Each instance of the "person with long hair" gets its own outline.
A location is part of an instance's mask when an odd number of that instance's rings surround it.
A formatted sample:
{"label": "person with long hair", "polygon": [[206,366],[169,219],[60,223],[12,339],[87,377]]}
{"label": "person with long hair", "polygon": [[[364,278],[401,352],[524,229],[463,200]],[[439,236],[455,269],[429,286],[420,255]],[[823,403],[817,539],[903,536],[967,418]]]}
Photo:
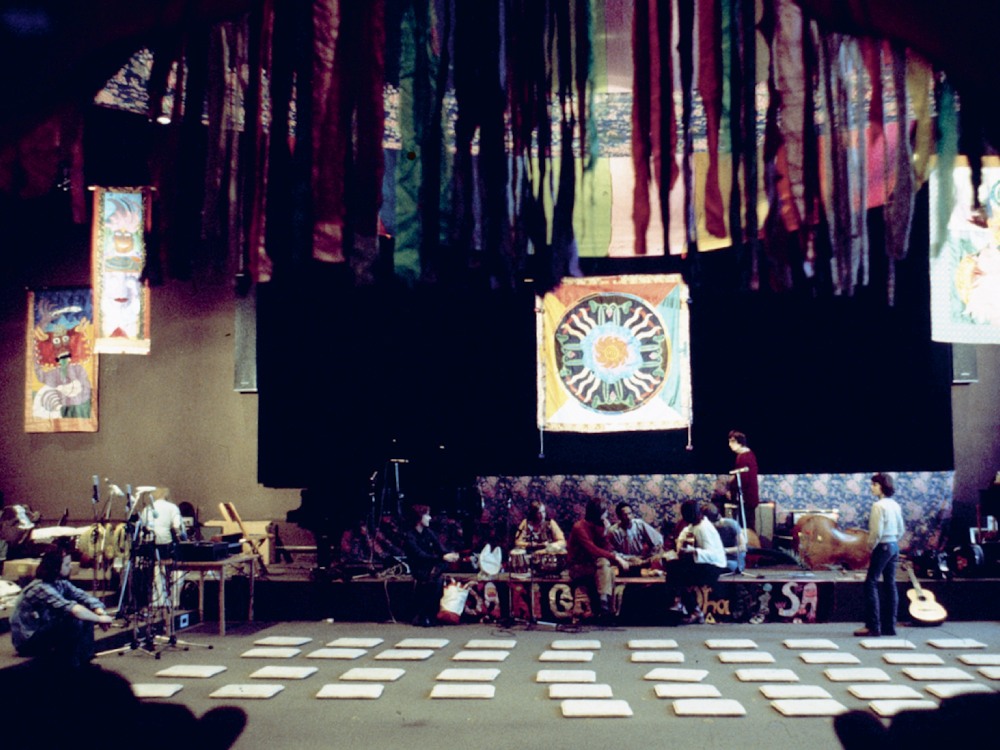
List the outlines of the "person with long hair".
{"label": "person with long hair", "polygon": [[23,656],[44,657],[55,663],[69,667],[80,667],[90,662],[94,654],[94,624],[107,631],[113,621],[101,601],[78,588],[68,580],[72,565],[69,551],[59,545],[48,550],[42,555],[34,578],[18,596],[10,622],[12,643],[18,654]]}
{"label": "person with long hair", "polygon": [[442,572],[444,563],[456,562],[460,558],[457,552],[445,550],[437,534],[430,528],[431,518],[431,510],[429,506],[415,503],[410,509],[411,528],[406,532],[404,546],[407,561],[415,583],[414,595],[415,615],[413,623],[418,626],[427,627],[435,625],[442,592]]}

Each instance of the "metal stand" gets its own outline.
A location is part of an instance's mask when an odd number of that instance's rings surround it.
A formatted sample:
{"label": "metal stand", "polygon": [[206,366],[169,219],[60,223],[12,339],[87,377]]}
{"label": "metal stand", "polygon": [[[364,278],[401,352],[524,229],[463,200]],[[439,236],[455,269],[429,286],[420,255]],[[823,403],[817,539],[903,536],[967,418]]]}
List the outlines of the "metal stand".
{"label": "metal stand", "polygon": [[[96,653],[97,657],[113,654],[140,653],[159,659],[163,649],[188,650],[192,647],[213,648],[211,644],[197,644],[177,639],[174,630],[174,614],[172,584],[173,565],[167,565],[161,554],[161,549],[153,543],[153,531],[142,522],[142,514],[137,512],[127,520],[131,526],[129,556],[122,570],[117,617],[131,620],[132,636],[128,645]],[[128,514],[133,511],[128,502]]]}
{"label": "metal stand", "polygon": [[[742,470],[735,470],[736,482],[742,532],[747,545],[747,551],[749,551],[749,539],[745,509],[741,478],[742,473],[747,470],[745,466]],[[738,568],[735,574],[746,577],[754,577],[754,575],[746,571],[745,568]]]}

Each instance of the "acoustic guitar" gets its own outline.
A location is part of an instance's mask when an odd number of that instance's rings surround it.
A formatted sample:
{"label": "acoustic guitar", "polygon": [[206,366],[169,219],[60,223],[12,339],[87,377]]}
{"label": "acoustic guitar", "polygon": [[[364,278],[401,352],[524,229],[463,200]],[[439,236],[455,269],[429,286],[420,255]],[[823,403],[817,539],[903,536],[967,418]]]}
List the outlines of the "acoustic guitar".
{"label": "acoustic guitar", "polygon": [[907,591],[907,596],[910,601],[908,610],[911,617],[914,621],[921,624],[934,625],[942,623],[947,617],[947,613],[944,607],[936,601],[934,594],[922,588],[916,578],[912,564],[907,563],[906,568],[913,588]]}

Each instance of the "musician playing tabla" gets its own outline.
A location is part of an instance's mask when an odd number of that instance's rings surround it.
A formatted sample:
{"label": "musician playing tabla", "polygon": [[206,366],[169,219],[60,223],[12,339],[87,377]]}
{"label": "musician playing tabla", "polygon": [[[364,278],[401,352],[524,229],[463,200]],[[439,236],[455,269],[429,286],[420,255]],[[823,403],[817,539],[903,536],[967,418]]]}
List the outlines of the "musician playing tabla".
{"label": "musician playing tabla", "polygon": [[630,564],[640,564],[662,554],[664,542],[663,535],[643,519],[634,517],[632,509],[627,502],[620,502],[616,507],[617,523],[611,526],[608,532],[608,538],[613,548],[620,553],[630,558]]}
{"label": "musician playing tabla", "polygon": [[547,518],[546,506],[543,501],[535,499],[531,501],[527,515],[521,522],[516,531],[514,543],[515,548],[525,550],[529,553],[543,552],[552,553],[564,553],[566,549],[566,539],[556,520]]}

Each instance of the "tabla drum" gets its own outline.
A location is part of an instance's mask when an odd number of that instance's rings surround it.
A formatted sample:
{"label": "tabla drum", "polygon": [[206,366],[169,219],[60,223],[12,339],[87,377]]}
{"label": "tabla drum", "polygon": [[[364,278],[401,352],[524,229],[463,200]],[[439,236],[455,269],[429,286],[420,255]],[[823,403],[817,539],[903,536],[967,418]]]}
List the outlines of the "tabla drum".
{"label": "tabla drum", "polygon": [[525,549],[514,549],[510,551],[508,559],[508,572],[512,575],[526,575],[530,573],[529,558]]}
{"label": "tabla drum", "polygon": [[543,576],[559,576],[567,566],[566,559],[568,555],[564,552],[557,553],[543,552],[537,552],[532,557],[532,569],[536,575]]}

